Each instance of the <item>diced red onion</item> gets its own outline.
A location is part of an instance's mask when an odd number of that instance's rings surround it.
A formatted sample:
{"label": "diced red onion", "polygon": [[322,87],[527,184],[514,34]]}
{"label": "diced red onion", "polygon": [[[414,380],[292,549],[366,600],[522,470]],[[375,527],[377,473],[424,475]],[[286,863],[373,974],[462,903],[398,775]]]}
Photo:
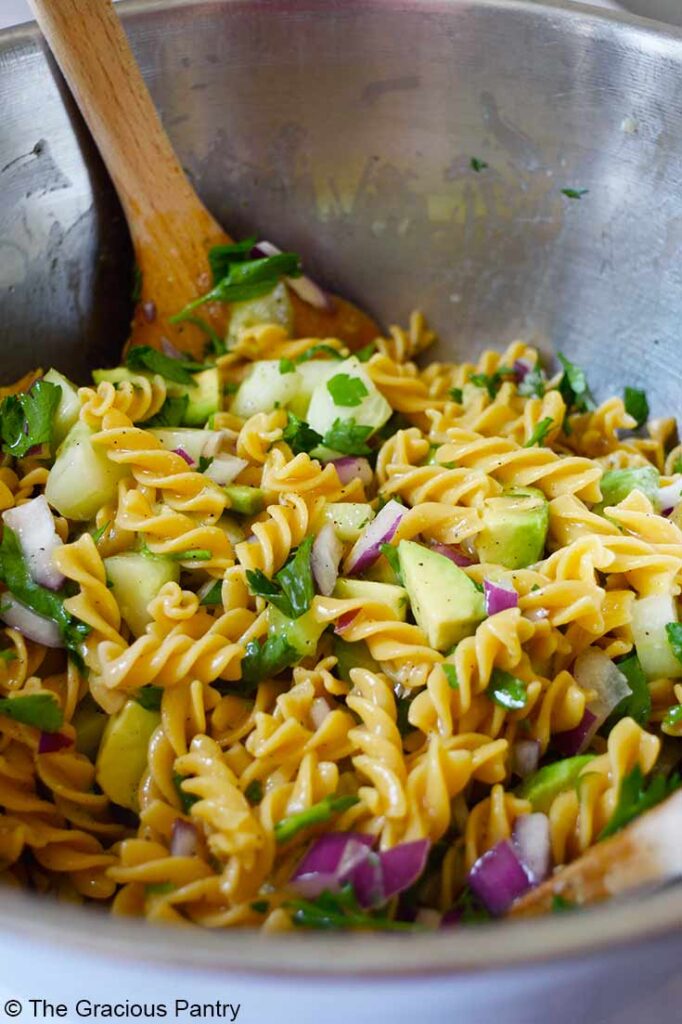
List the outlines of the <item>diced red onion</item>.
{"label": "diced red onion", "polygon": [[390,500],[364,529],[348,555],[344,567],[346,572],[358,574],[368,569],[377,559],[381,553],[382,544],[390,542],[397,530],[400,522],[407,512],[407,508],[394,500]]}
{"label": "diced red onion", "polygon": [[3,520],[16,534],[31,576],[37,583],[54,590],[60,589],[66,577],[55,566],[53,559],[54,551],[64,544],[56,531],[54,518],[44,495],[41,495],[24,504],[2,512]]}
{"label": "diced red onion", "polygon": [[39,615],[18,601],[10,593],[6,592],[0,595],[0,618],[8,625],[16,629],[27,638],[48,647],[55,648],[63,648],[64,644],[57,624],[51,620]]}
{"label": "diced red onion", "polygon": [[[157,308],[155,302],[150,300],[151,301],[145,301],[141,306],[141,310],[142,316],[145,322],[150,324],[155,321],[157,313]],[[164,344],[171,345],[165,337],[162,341],[162,347]],[[177,356],[173,356],[173,358],[177,358]]]}
{"label": "diced red onion", "polygon": [[444,913],[441,919],[440,927],[441,929],[458,925],[461,923],[462,915],[461,909],[457,907],[453,907]]}
{"label": "diced red onion", "polygon": [[673,506],[668,508],[664,509],[661,511],[661,515],[667,518],[669,518],[672,514],[674,510]]}
{"label": "diced red onion", "polygon": [[410,842],[403,843],[383,852],[379,855],[382,863],[384,896],[385,900],[410,887],[422,874],[426,865],[430,844],[428,840],[418,840]]}
{"label": "diced red onion", "polygon": [[202,432],[208,435],[208,439],[205,442],[201,451],[201,455],[208,457],[214,457],[231,446],[234,447],[233,443],[238,437],[238,433],[225,427],[219,430],[209,431]]}
{"label": "diced red onion", "polygon": [[484,581],[484,592],[486,609],[487,615],[494,615],[505,610],[517,607],[518,603],[518,593],[513,589],[509,589],[486,579]]}
{"label": "diced red onion", "polygon": [[343,552],[343,545],[337,536],[332,525],[328,523],[321,528],[314,541],[311,554],[311,562],[312,572],[320,594],[330,596],[335,587],[339,572],[339,566]]}
{"label": "diced red onion", "polygon": [[373,473],[370,465],[367,459],[362,457],[345,456],[330,462],[335,468],[340,481],[343,485],[347,484],[354,479],[360,479],[365,487],[369,486],[372,482],[373,478]]}
{"label": "diced red onion", "polygon": [[62,733],[58,732],[48,733],[43,731],[40,735],[38,747],[38,754],[45,754],[57,752],[67,748],[73,746],[74,742],[73,738]]}
{"label": "diced red onion", "polygon": [[511,842],[503,840],[480,856],[469,872],[468,881],[470,888],[492,914],[496,916],[502,915],[516,899],[532,887],[528,872],[521,862]]}
{"label": "diced red onion", "polygon": [[551,869],[551,856],[550,823],[546,814],[538,812],[519,816],[515,822],[513,832],[513,844],[522,863],[529,875],[534,886],[548,877]]}
{"label": "diced red onion", "polygon": [[[588,746],[593,736],[616,706],[632,692],[626,678],[606,654],[598,649],[591,648],[579,655],[574,666],[573,673],[581,689],[595,691],[595,697],[588,703],[585,714],[589,713],[593,716],[591,722],[584,717],[577,728],[582,734],[579,747],[574,753],[580,753]],[[567,733],[557,734],[565,738]]]}
{"label": "diced red onion", "polygon": [[477,563],[465,553],[459,548],[433,541],[430,545],[431,549],[447,558],[459,567],[468,567]]}
{"label": "diced red onion", "polygon": [[161,347],[164,354],[170,358],[175,359],[184,359],[182,352],[165,336],[161,338]]}
{"label": "diced red onion", "polygon": [[585,750],[598,727],[595,723],[597,718],[590,710],[586,708],[581,722],[573,729],[554,734],[552,738],[553,744],[558,753],[565,757],[572,757]]}
{"label": "diced red onion", "polygon": [[341,635],[348,629],[359,614],[359,610],[352,610],[342,614],[337,621],[335,627],[334,631],[337,635]]}
{"label": "diced red onion", "polygon": [[352,882],[354,891],[359,904],[363,907],[378,907],[386,902],[381,855],[369,849],[366,856],[354,869],[348,880]]}
{"label": "diced red onion", "polygon": [[[329,311],[334,307],[331,298],[309,277],[303,275],[295,278],[285,277],[288,286],[306,303],[321,310]],[[282,250],[269,241],[261,240],[254,246],[252,253],[261,256],[271,256],[280,254]]]}
{"label": "diced red onion", "polygon": [[513,365],[513,369],[516,380],[517,383],[521,383],[533,367],[529,360],[522,359],[516,359]]}
{"label": "diced red onion", "polygon": [[523,779],[531,775],[537,770],[540,754],[540,745],[539,741],[531,739],[517,741],[512,748],[512,771],[518,776]]}
{"label": "diced red onion", "polygon": [[314,842],[297,868],[291,880],[292,888],[309,898],[313,898],[326,890],[332,892],[338,891],[348,880],[355,870],[366,858],[373,842],[373,837],[359,833],[349,832],[347,833],[326,833]]}
{"label": "diced red onion", "polygon": [[659,489],[657,493],[657,499],[659,507],[666,509],[674,510],[679,503],[682,496],[682,478],[665,487]]}
{"label": "diced red onion", "polygon": [[204,472],[204,475],[221,486],[225,486],[231,483],[248,465],[248,461],[238,457],[226,453],[222,453],[215,456],[209,466]]}
{"label": "diced red onion", "polygon": [[193,466],[195,463],[191,456],[187,453],[185,449],[181,447],[176,447],[178,448],[173,449],[174,453],[180,456],[188,465]]}
{"label": "diced red onion", "polygon": [[177,818],[173,824],[170,847],[170,852],[171,856],[180,857],[192,857],[197,853],[199,836],[196,826],[192,823],[188,822],[183,819]]}

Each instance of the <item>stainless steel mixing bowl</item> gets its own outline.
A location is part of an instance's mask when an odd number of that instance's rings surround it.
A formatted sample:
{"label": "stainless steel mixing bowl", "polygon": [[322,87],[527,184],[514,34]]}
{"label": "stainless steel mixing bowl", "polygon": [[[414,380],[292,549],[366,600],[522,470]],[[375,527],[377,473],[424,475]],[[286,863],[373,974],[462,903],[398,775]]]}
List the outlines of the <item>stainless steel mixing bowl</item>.
{"label": "stainless steel mixing bowl", "polygon": [[[121,5],[133,46],[177,151],[209,207],[236,234],[254,233],[301,252],[322,282],[366,305],[386,322],[403,321],[414,304],[425,309],[442,337],[441,352],[461,356],[523,336],[550,352],[558,348],[587,367],[595,391],[604,396],[628,384],[646,387],[656,413],[680,413],[682,278],[682,34],[635,19],[560,3],[536,4],[527,0],[152,0]],[[33,904],[17,893],[3,893],[2,962],[7,973],[49,946],[53,984],[62,983],[77,960],[96,976],[106,962],[117,982],[131,957],[154,978],[155,964],[180,964],[195,971],[265,972],[271,992],[298,972],[296,1016],[315,1019],[314,994],[323,975],[327,994],[353,992],[339,975],[372,976],[362,1006],[389,998],[392,1020],[450,1019],[455,1008],[469,1022],[502,1021],[652,1020],[682,1000],[674,969],[682,953],[682,891],[673,889],[631,903],[519,925],[412,937],[290,935],[265,939],[239,934],[156,932],[72,910]],[[100,161],[36,32],[29,27],[0,35],[0,342],[5,380],[33,365],[54,363],[83,378],[91,365],[114,360],[127,332],[132,257],[121,213]],[[562,195],[563,188],[589,190],[579,201]],[[471,169],[472,156],[489,164],[480,174]]]}

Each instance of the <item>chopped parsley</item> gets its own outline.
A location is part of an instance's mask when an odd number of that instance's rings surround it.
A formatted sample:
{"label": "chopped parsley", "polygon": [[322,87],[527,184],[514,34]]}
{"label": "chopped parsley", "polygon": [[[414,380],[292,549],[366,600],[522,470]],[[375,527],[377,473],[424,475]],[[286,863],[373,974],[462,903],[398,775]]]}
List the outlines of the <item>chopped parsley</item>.
{"label": "chopped parsley", "polygon": [[7,396],[0,406],[1,430],[4,453],[22,459],[31,449],[42,444],[51,444],[53,436],[53,418],[61,398],[61,390],[59,386],[43,380],[38,380],[24,393]]}
{"label": "chopped parsley", "polygon": [[682,779],[676,774],[668,778],[661,774],[653,775],[647,787],[641,767],[637,764],[629,775],[624,778],[621,784],[616,807],[610,820],[599,836],[599,840],[610,837],[623,828],[640,815],[662,802],[682,785]]}
{"label": "chopped parsley", "polygon": [[283,906],[290,910],[293,923],[299,927],[322,930],[364,929],[371,930],[414,931],[416,926],[405,922],[395,921],[382,913],[369,912],[360,907],[352,885],[348,883],[337,893],[324,892],[314,899],[297,899],[285,902]]}
{"label": "chopped parsley", "polygon": [[[299,255],[285,252],[270,256],[251,258],[241,258],[244,254],[242,249],[238,254],[233,249],[232,254],[225,252],[228,247],[214,247],[212,264],[215,278],[216,273],[222,274],[215,282],[210,291],[189,303],[184,309],[170,319],[171,324],[187,320],[198,307],[208,302],[218,302],[231,303],[253,299],[265,294],[274,288],[282,277],[293,277],[300,276],[302,272]],[[217,248],[222,248],[223,252],[219,256],[215,253]]]}
{"label": "chopped parsley", "polygon": [[[322,354],[326,355],[335,360],[340,361],[344,358],[338,350],[329,344],[321,343],[312,346],[293,360],[296,365],[314,359],[317,355]],[[359,359],[359,353],[356,354]]]}
{"label": "chopped parsley", "polygon": [[184,813],[189,814],[192,808],[201,798],[197,795],[185,792],[181,785],[187,777],[173,771],[172,779]]}
{"label": "chopped parsley", "polygon": [[553,417],[544,417],[536,426],[530,437],[523,447],[528,448],[536,445],[541,446],[554,425]]}
{"label": "chopped parsley", "polygon": [[99,528],[92,532],[91,536],[96,546],[104,536],[108,530],[111,525],[111,520],[109,520]]}
{"label": "chopped parsley", "polygon": [[248,802],[253,806],[260,804],[264,794],[262,782],[257,779],[253,779],[248,785],[244,791],[244,795]]}
{"label": "chopped parsley", "polygon": [[678,726],[682,723],[682,705],[678,705],[668,709],[663,720],[663,725],[670,728],[674,728]]}
{"label": "chopped parsley", "polygon": [[207,368],[205,364],[188,359],[178,359],[172,358],[153,348],[144,345],[131,347],[126,356],[126,366],[131,370],[141,372],[145,371],[158,374],[166,379],[185,386],[197,386],[192,374]]}
{"label": "chopped parsley", "polygon": [[589,193],[589,189],[585,188],[563,188],[560,193],[571,200],[580,200],[585,195]]}
{"label": "chopped parsley", "polygon": [[216,580],[200,600],[200,605],[205,606],[212,606],[221,604],[222,600],[222,580]]}
{"label": "chopped parsley", "polygon": [[197,548],[198,549],[189,549],[181,551],[166,553],[162,556],[174,561],[209,561],[212,557],[212,553],[210,550]]}
{"label": "chopped parsley", "polygon": [[181,426],[184,422],[189,402],[189,396],[186,394],[175,397],[168,396],[159,410],[154,416],[144,422],[145,430],[154,427],[174,427]]}
{"label": "chopped parsley", "polygon": [[400,567],[400,561],[398,551],[396,547],[389,543],[381,543],[380,548],[381,554],[385,557],[397,579],[402,586],[402,577]]}
{"label": "chopped parsley", "polygon": [[648,400],[646,394],[643,390],[627,386],[624,390],[624,403],[626,412],[635,419],[637,427],[641,427],[649,418],[650,410]]}
{"label": "chopped parsley", "polygon": [[160,711],[164,689],[159,686],[152,684],[144,686],[138,690],[133,699],[141,706],[145,709],[151,711]]}
{"label": "chopped parsley", "polygon": [[256,900],[249,904],[250,908],[255,912],[261,914],[266,914],[269,910],[270,906],[268,900]]}
{"label": "chopped parsley", "polygon": [[208,257],[212,275],[212,283],[215,285],[229,274],[231,265],[235,262],[242,262],[250,257],[252,251],[258,242],[254,236],[237,243],[223,244],[214,246],[209,250]]}
{"label": "chopped parsley", "polygon": [[275,838],[278,843],[284,843],[289,841],[302,830],[311,826],[327,822],[335,815],[342,812],[358,803],[360,799],[354,795],[346,795],[342,796],[328,796],[305,810],[293,814],[279,821],[274,828]]}
{"label": "chopped parsley", "polygon": [[646,678],[637,654],[632,654],[616,664],[617,669],[625,676],[632,692],[618,704],[607,721],[608,731],[619,720],[624,717],[631,717],[641,726],[646,726],[651,714],[652,706],[651,696]]}
{"label": "chopped parsley", "polygon": [[198,464],[197,468],[197,472],[201,473],[205,473],[215,459],[212,457],[207,457],[203,455],[200,455]]}
{"label": "chopped parsley", "polygon": [[377,350],[376,342],[373,341],[362,347],[354,353],[355,357],[362,363],[367,362],[374,355]]}
{"label": "chopped parsley", "polygon": [[[558,386],[559,391],[566,405],[566,417],[572,412],[587,412],[595,407],[594,399],[591,394],[585,373],[578,365],[569,361],[562,353],[558,353],[558,358],[564,370]],[[566,431],[567,423],[563,423]]]}
{"label": "chopped parsley", "polygon": [[476,157],[471,157],[470,162],[470,167],[474,172],[479,173],[489,167],[488,163],[481,159]]}
{"label": "chopped parsley", "polygon": [[291,373],[296,372],[296,367],[294,362],[290,359],[286,358],[279,359],[279,373],[283,375]]}
{"label": "chopped parsley", "polygon": [[196,326],[206,334],[210,349],[215,355],[219,356],[227,353],[227,347],[224,341],[212,325],[201,317],[196,315],[191,315],[186,317],[184,322]]}
{"label": "chopped parsley", "polygon": [[281,635],[269,635],[262,644],[257,640],[252,640],[245,645],[245,654],[241,663],[241,674],[242,692],[245,694],[252,691],[264,679],[274,677],[286,668],[294,664],[300,660],[300,653]]}
{"label": "chopped parsley", "polygon": [[337,418],[323,437],[323,444],[332,449],[346,455],[371,455],[371,449],[365,442],[372,432],[373,427],[356,424],[354,418],[344,419]]}
{"label": "chopped parsley", "polygon": [[458,690],[460,687],[455,665],[444,661],[441,666],[446,677],[449,687],[454,690]]}
{"label": "chopped parsley", "polygon": [[335,405],[342,407],[358,407],[369,393],[367,387],[361,379],[344,373],[333,376],[327,382],[327,388]]}
{"label": "chopped parsley", "polygon": [[570,911],[577,909],[577,905],[572,901],[558,894],[554,894],[552,897],[551,906],[551,912],[555,914]]}
{"label": "chopped parsley", "polygon": [[448,394],[451,400],[461,405],[463,402],[463,389],[461,388],[454,387],[449,390]]}
{"label": "chopped parsley", "polygon": [[489,684],[486,690],[486,694],[494,703],[510,711],[525,709],[527,701],[526,683],[503,670],[496,668],[492,672]]}
{"label": "chopped parsley", "polygon": [[308,453],[322,444],[322,436],[311,428],[308,423],[289,411],[287,424],[283,431],[282,439],[291,447],[293,454]]}
{"label": "chopped parsley", "polygon": [[7,662],[12,661],[17,659],[17,655],[15,649],[7,649],[3,650],[0,650],[0,660]]}
{"label": "chopped parsley", "polygon": [[249,588],[252,594],[264,598],[276,607],[288,618],[295,619],[309,611],[315,594],[311,562],[311,552],[314,537],[307,537],[271,580],[259,569],[245,571]]}
{"label": "chopped parsley", "polygon": [[672,622],[665,625],[668,643],[674,655],[678,661],[682,662],[682,623]]}
{"label": "chopped parsley", "polygon": [[479,373],[472,374],[469,379],[470,383],[478,387],[486,389],[490,398],[495,398],[504,380],[514,378],[515,374],[512,368],[502,365],[491,374]]}
{"label": "chopped parsley", "polygon": [[19,722],[39,729],[44,732],[51,733],[58,732],[64,722],[62,710],[53,694],[44,692],[35,694],[0,699],[0,714]]}

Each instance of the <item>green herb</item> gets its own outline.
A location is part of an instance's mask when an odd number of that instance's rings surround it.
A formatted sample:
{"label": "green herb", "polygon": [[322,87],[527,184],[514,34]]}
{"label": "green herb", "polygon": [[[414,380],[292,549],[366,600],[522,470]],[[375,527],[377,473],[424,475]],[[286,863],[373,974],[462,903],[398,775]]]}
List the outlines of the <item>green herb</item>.
{"label": "green herb", "polygon": [[189,814],[192,808],[201,798],[197,795],[186,792],[181,785],[187,777],[173,771],[172,779],[181,804],[182,809],[185,814]]}
{"label": "green herb", "polygon": [[0,699],[0,713],[20,723],[35,727],[47,733],[53,733],[59,731],[64,721],[62,711],[54,696],[50,693],[40,693],[29,695]]}
{"label": "green herb", "polygon": [[296,367],[294,362],[290,359],[286,358],[279,359],[279,372],[283,375],[291,373],[296,372]]}
{"label": "green herb", "polygon": [[552,897],[551,906],[551,913],[563,913],[577,909],[577,905],[572,901],[565,898],[558,894],[554,894]]}
{"label": "green herb", "polygon": [[383,914],[368,912],[359,906],[353,887],[349,882],[337,893],[324,892],[312,900],[299,899],[288,901],[282,905],[292,911],[292,920],[295,926],[319,930],[364,929],[372,930],[415,931],[415,926],[408,923],[395,921]]}
{"label": "green herb", "polygon": [[311,428],[309,424],[289,411],[287,424],[283,431],[282,438],[291,447],[293,454],[308,453],[322,443],[322,436]]}
{"label": "green herb", "polygon": [[107,531],[111,525],[111,520],[109,520],[99,528],[92,532],[91,536],[96,546],[104,536]]}
{"label": "green herb", "polygon": [[397,549],[396,547],[388,543],[382,543],[380,546],[380,552],[386,559],[400,584],[402,585],[402,577],[400,567],[400,561]]}
{"label": "green herb", "polygon": [[290,619],[298,618],[309,610],[315,594],[311,563],[312,537],[307,537],[271,580],[259,569],[246,571],[247,583],[252,594],[266,599]]}
{"label": "green herb", "polygon": [[413,697],[409,696],[397,697],[395,697],[396,711],[396,725],[401,736],[404,737],[415,731],[415,728],[409,720],[409,713],[412,703]]}
{"label": "green herb", "polygon": [[34,581],[26,566],[16,534],[9,526],[5,525],[0,546],[0,580],[5,583],[10,592],[22,603],[38,614],[56,623],[67,649],[79,664],[81,664],[80,648],[84,639],[90,632],[90,627],[67,612],[64,606],[64,602],[68,595],[65,591],[53,591],[43,587]]}
{"label": "green herb", "polygon": [[18,657],[16,653],[13,649],[0,650],[0,659],[6,662],[14,660]]}
{"label": "green herb", "polygon": [[144,423],[145,429],[156,427],[174,427],[181,426],[184,422],[189,402],[189,396],[186,394],[176,397],[167,396],[159,411],[152,417]]}
{"label": "green herb", "polygon": [[501,366],[491,374],[477,373],[471,375],[469,381],[476,386],[487,390],[490,398],[495,398],[504,380],[514,377],[514,372],[512,368],[505,366]]}
{"label": "green herb", "polygon": [[342,372],[327,380],[327,388],[335,405],[343,407],[358,407],[369,393],[367,388],[361,379]]}
{"label": "green herb", "polygon": [[162,882],[160,883],[151,883],[145,885],[145,895],[166,895],[176,890],[176,885],[171,882]]}
{"label": "green herb", "polygon": [[678,457],[674,462],[672,468],[672,472],[675,474],[682,473],[682,457]]}
{"label": "green herb", "polygon": [[293,253],[282,253],[272,256],[228,262],[226,274],[218,279],[211,290],[204,295],[191,302],[181,311],[170,319],[171,324],[185,321],[200,306],[208,302],[221,302],[230,303],[254,299],[272,290],[283,276],[292,277],[299,276],[302,272],[299,257]]}
{"label": "green herb", "polygon": [[222,581],[217,580],[203,596],[200,601],[200,606],[212,606],[221,604],[222,600]]}
{"label": "green herb", "polygon": [[211,351],[217,356],[224,355],[227,351],[227,347],[224,341],[212,325],[201,317],[196,315],[190,315],[183,321],[197,327],[205,333],[207,337]]}
{"label": "green herb", "polygon": [[158,374],[168,380],[187,386],[197,386],[192,374],[206,369],[206,365],[189,359],[177,359],[169,357],[153,348],[144,345],[132,347],[128,352],[126,358],[126,366],[131,370],[141,372],[146,371]]}
{"label": "green herb", "polygon": [[646,394],[643,390],[626,386],[624,390],[624,402],[626,412],[636,420],[637,427],[641,427],[648,419],[650,412],[649,405]]}
{"label": "green herb", "polygon": [[444,662],[441,666],[446,677],[449,687],[454,690],[458,690],[460,686],[456,670],[455,665],[450,663]]}
{"label": "green herb", "polygon": [[678,705],[668,709],[663,720],[663,725],[673,728],[679,725],[682,720],[682,705]]}
{"label": "green herb", "polygon": [[207,549],[201,549],[189,549],[182,551],[166,553],[162,556],[173,561],[208,561],[213,557],[211,551]]}
{"label": "green herb", "polygon": [[354,353],[355,357],[362,363],[367,362],[374,355],[377,350],[376,342],[372,341],[355,352]]}
{"label": "green herb", "polygon": [[261,644],[256,639],[246,644],[244,656],[241,663],[241,681],[244,685],[243,689],[246,694],[258,685],[263,679],[274,677],[284,669],[294,664],[300,660],[300,653],[281,635],[271,635]]}
{"label": "green herb", "polygon": [[145,709],[151,711],[160,711],[164,689],[161,687],[153,684],[149,684],[144,686],[135,694],[133,699],[141,706]]}
{"label": "green herb", "polygon": [[142,272],[139,266],[136,263],[133,267],[132,275],[131,296],[132,303],[138,303],[142,294],[143,277]]}
{"label": "green herb", "polygon": [[517,388],[518,394],[524,397],[533,397],[542,398],[545,393],[545,377],[542,370],[539,366],[535,366],[525,374],[522,380],[518,383]]}
{"label": "green herb", "polygon": [[205,473],[215,459],[212,457],[208,457],[201,455],[199,459],[197,470],[200,473]]}
{"label": "green herb", "polygon": [[568,198],[574,200],[580,200],[584,195],[588,194],[589,190],[590,189],[584,188],[577,189],[573,188],[561,188],[561,193]]}
{"label": "green herb", "polygon": [[244,791],[244,796],[251,805],[259,805],[263,798],[263,786],[261,781],[257,779],[253,779],[248,785]]}
{"label": "green herb", "polygon": [[[558,353],[558,358],[564,369],[558,388],[566,406],[566,417],[572,412],[585,412],[594,408],[595,404],[588,385],[585,373],[577,364],[571,363],[562,353]],[[566,431],[567,422],[563,426]]]}
{"label": "green herb", "polygon": [[249,257],[258,240],[254,237],[240,242],[214,246],[209,250],[208,257],[214,285],[227,276],[233,263],[242,262]]}
{"label": "green herb", "polygon": [[328,796],[305,810],[293,814],[283,819],[276,824],[274,829],[276,841],[280,843],[288,842],[303,829],[329,821],[333,816],[346,810],[359,802],[359,797],[352,795]]}
{"label": "green herb", "polygon": [[459,915],[459,922],[467,924],[480,923],[491,920],[492,916],[489,912],[473,893],[467,885],[459,895],[454,905],[453,909],[457,911]]}
{"label": "green herb", "polygon": [[682,623],[672,622],[665,625],[668,643],[674,655],[678,661],[682,662]]}
{"label": "green herb", "polygon": [[52,443],[53,432],[53,418],[61,398],[61,387],[43,380],[34,383],[27,392],[16,395],[8,395],[0,406],[1,430],[4,452],[17,458],[22,458],[35,446]]}
{"label": "green herb", "polygon": [[497,668],[492,671],[490,682],[486,691],[487,696],[495,703],[508,710],[521,710],[526,706],[527,700],[526,684],[521,680],[507,672]]}
{"label": "green herb", "polygon": [[632,772],[624,778],[621,784],[617,803],[611,819],[597,838],[601,840],[613,835],[637,817],[660,803],[681,786],[682,780],[676,774],[667,779],[663,774],[654,775],[647,786],[640,766],[636,765]]}
{"label": "green herb", "polygon": [[338,350],[332,346],[324,343],[320,343],[312,346],[293,360],[296,365],[313,359],[320,354],[324,354],[335,360],[339,361],[344,358]]}
{"label": "green herb", "polygon": [[354,418],[344,419],[337,418],[324,436],[322,444],[338,452],[348,455],[366,455],[371,454],[371,450],[365,442],[372,432],[372,426],[357,425]]}
{"label": "green herb", "polygon": [[652,708],[651,696],[646,678],[637,655],[633,654],[617,663],[618,670],[625,676],[632,692],[620,702],[609,717],[607,724],[608,730],[619,720],[624,717],[633,718],[640,726],[646,726],[650,717]]}
{"label": "green herb", "polygon": [[471,157],[470,162],[471,169],[475,172],[479,173],[489,167],[488,163],[481,159],[476,157]]}
{"label": "green herb", "polygon": [[463,389],[459,388],[453,387],[448,392],[450,398],[455,402],[459,404],[463,404]]}
{"label": "green herb", "polygon": [[523,447],[528,448],[532,447],[536,445],[541,446],[549,432],[553,429],[554,423],[552,417],[544,417],[537,425],[530,437]]}
{"label": "green herb", "polygon": [[269,902],[266,900],[258,900],[250,903],[249,905],[252,910],[257,913],[262,914],[266,914],[269,910]]}

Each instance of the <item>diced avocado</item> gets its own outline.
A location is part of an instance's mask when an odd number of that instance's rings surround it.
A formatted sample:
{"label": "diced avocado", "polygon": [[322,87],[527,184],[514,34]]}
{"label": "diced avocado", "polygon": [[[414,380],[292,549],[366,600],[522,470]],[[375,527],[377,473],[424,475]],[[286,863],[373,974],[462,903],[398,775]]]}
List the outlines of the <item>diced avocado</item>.
{"label": "diced avocado", "polygon": [[[221,409],[221,382],[218,367],[211,367],[192,375],[194,383],[190,386],[166,380],[167,394],[172,397],[187,396],[188,402],[183,419],[183,424],[192,427],[203,427],[211,415]],[[124,381],[133,381],[141,376],[151,379],[153,374],[139,371],[133,372],[123,366],[112,369],[101,369],[93,371],[93,380],[98,384],[103,381],[108,381],[114,384],[118,384]]]}
{"label": "diced avocado", "polygon": [[148,747],[151,737],[161,720],[160,712],[147,710],[131,699],[109,720],[102,739],[96,764],[96,779],[103,792],[116,804],[134,811],[138,811],[138,787],[148,763]]}
{"label": "diced avocado", "polygon": [[367,644],[363,641],[354,642],[350,643],[335,635],[332,652],[337,659],[336,673],[343,681],[350,682],[350,671],[355,668],[362,668],[376,673],[381,671],[381,667],[370,654]]}
{"label": "diced avocado", "polygon": [[99,707],[88,693],[79,704],[72,720],[72,724],[76,731],[76,750],[88,757],[91,761],[95,761],[102,737],[108,721],[108,715]]}
{"label": "diced avocado", "polygon": [[408,593],[404,587],[373,581],[350,579],[338,579],[332,595],[340,599],[360,599],[364,601],[384,605],[390,609],[398,621],[405,621],[408,607]]}
{"label": "diced avocado", "polygon": [[603,476],[600,482],[602,501],[599,506],[595,506],[594,511],[601,512],[604,508],[616,505],[626,498],[635,488],[641,492],[655,504],[660,483],[660,474],[653,465],[639,467],[607,471]]}
{"label": "diced avocado", "polygon": [[301,419],[306,419],[313,392],[317,386],[335,373],[340,362],[332,359],[319,360],[313,359],[299,364],[297,368],[299,376],[299,387],[296,395],[289,404],[291,411]]}
{"label": "diced avocado", "polygon": [[477,626],[486,616],[484,596],[462,570],[444,556],[412,541],[402,540],[398,546],[401,574],[410,599],[413,614],[417,622],[427,635],[430,646],[440,651],[446,651],[465,637],[473,634]]}
{"label": "diced avocado", "polygon": [[323,510],[323,518],[332,525],[339,539],[343,541],[353,541],[357,540],[365,526],[374,518],[374,512],[371,505],[362,503],[340,502],[326,504]]}
{"label": "diced avocado", "polygon": [[207,443],[215,437],[215,432],[206,429],[192,428],[150,428],[149,432],[158,438],[163,447],[171,451],[181,448],[198,464],[201,455]]}
{"label": "diced avocado", "polygon": [[543,493],[535,488],[519,488],[502,496],[486,499],[482,513],[483,528],[474,540],[480,562],[501,565],[510,569],[523,568],[538,561],[543,555],[549,520],[549,505]]}
{"label": "diced avocado", "polygon": [[129,473],[128,467],[112,462],[107,456],[106,449],[92,444],[91,437],[94,432],[84,423],[77,421],[68,434],[58,451],[46,485],[45,494],[49,504],[65,517],[77,521],[86,521],[94,518],[97,511],[103,506],[115,500],[119,481]]}
{"label": "diced avocado", "polygon": [[268,606],[268,629],[269,635],[284,638],[299,654],[301,658],[314,654],[320,637],[326,628],[326,623],[317,622],[312,609],[295,619],[289,618],[273,605]]}
{"label": "diced avocado", "polygon": [[299,390],[300,378],[297,369],[282,373],[281,360],[263,360],[254,363],[248,375],[241,384],[232,401],[231,412],[236,415],[245,419],[260,412],[268,412],[278,407],[285,407],[293,400]]}
{"label": "diced avocado", "polygon": [[265,494],[263,490],[254,486],[232,484],[223,488],[228,500],[230,511],[236,514],[251,516],[259,514],[265,506]]}
{"label": "diced avocado", "polygon": [[676,601],[671,595],[654,595],[636,600],[632,607],[631,627],[638,657],[642,668],[648,679],[665,677],[670,678],[682,678],[682,664],[675,656],[669,644],[666,629],[666,624],[678,621]]}
{"label": "diced avocado", "polygon": [[519,797],[530,801],[534,811],[548,812],[554,799],[562,792],[567,790],[574,786],[579,775],[586,765],[595,757],[591,753],[568,758],[544,766],[523,782],[518,792]]}
{"label": "diced avocado", "polygon": [[180,574],[180,565],[175,561],[161,557],[154,557],[134,552],[128,552],[106,558],[104,562],[107,578],[112,584],[112,592],[116,600],[124,620],[136,637],[142,636],[148,623],[152,621],[152,617],[147,610],[149,604],[157,595],[162,586],[169,582],[179,582]]}
{"label": "diced avocado", "polygon": [[53,418],[53,436],[55,445],[60,445],[79,417],[81,404],[76,386],[60,373],[54,369],[50,369],[44,376],[44,380],[61,388],[61,397]]}
{"label": "diced avocado", "polygon": [[[311,428],[324,436],[338,419],[345,420],[353,419],[357,425],[370,426],[374,432],[386,423],[392,414],[391,406],[374,384],[363,365],[355,356],[335,363],[334,372],[329,375],[314,388],[307,413],[308,422]],[[334,382],[341,377],[349,377],[361,384],[362,398],[357,395],[351,397],[357,404],[339,404],[339,393],[334,395]]]}
{"label": "diced avocado", "polygon": [[286,285],[281,280],[273,290],[254,299],[232,303],[230,307],[230,319],[227,339],[228,347],[232,347],[238,340],[242,332],[262,324],[270,323],[280,325],[290,335],[293,328],[293,308]]}

